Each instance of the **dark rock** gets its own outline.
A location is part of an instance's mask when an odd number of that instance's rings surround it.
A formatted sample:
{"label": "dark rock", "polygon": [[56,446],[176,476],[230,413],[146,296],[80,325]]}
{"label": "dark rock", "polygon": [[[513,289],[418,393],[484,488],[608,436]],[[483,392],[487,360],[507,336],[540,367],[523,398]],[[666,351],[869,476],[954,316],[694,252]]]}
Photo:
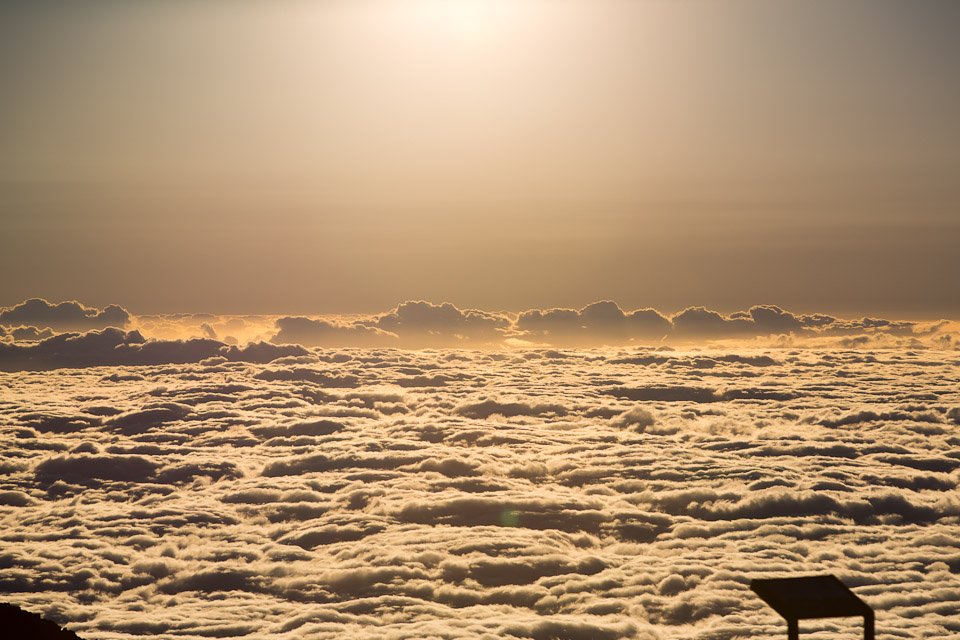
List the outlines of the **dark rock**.
{"label": "dark rock", "polygon": [[21,638],[35,640],[82,640],[72,632],[62,629],[55,623],[44,619],[39,615],[25,611],[14,605],[0,602],[0,627],[5,637]]}

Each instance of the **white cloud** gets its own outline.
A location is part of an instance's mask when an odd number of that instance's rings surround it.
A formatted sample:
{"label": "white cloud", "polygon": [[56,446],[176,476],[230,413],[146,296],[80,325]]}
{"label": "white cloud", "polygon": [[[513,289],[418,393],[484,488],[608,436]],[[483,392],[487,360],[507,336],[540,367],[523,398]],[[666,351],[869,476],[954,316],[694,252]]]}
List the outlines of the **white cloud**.
{"label": "white cloud", "polygon": [[87,638],[102,640],[159,635],[174,637],[319,638],[724,638],[784,634],[783,625],[746,587],[752,577],[828,572],[837,574],[877,609],[881,637],[951,637],[960,611],[960,518],[957,413],[960,396],[955,352],[930,350],[760,349],[671,351],[633,348],[498,351],[359,349],[316,349],[264,365],[265,354],[247,350],[248,361],[217,344],[216,354],[182,364],[124,365],[0,373],[0,557],[2,598],[48,614]]}

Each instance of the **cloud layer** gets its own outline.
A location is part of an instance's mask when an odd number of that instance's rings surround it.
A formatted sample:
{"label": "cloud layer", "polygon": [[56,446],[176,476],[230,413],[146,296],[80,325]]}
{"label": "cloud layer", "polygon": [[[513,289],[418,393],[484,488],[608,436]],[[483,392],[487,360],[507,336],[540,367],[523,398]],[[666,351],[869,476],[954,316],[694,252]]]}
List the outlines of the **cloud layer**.
{"label": "cloud layer", "polygon": [[[0,343],[27,343],[45,341],[71,325],[74,332],[102,325],[127,326],[136,332],[135,342],[190,342],[175,362],[189,362],[186,355],[192,347],[200,358],[209,357],[217,342],[226,345],[267,342],[277,345],[334,348],[490,348],[551,346],[572,347],[635,345],[685,346],[725,342],[731,347],[744,346],[878,348],[960,348],[960,326],[953,321],[921,322],[872,318],[843,319],[824,314],[795,314],[773,305],[760,305],[727,316],[703,307],[690,307],[670,316],[653,309],[625,311],[612,301],[600,301],[579,309],[531,309],[518,314],[458,308],[448,303],[407,301],[388,312],[367,316],[218,316],[211,314],[183,314],[131,316],[114,304],[101,311],[72,302],[54,304],[35,298],[0,312]],[[22,358],[27,353],[17,349],[0,353],[0,361]],[[134,360],[104,358],[104,364],[134,364]],[[175,349],[170,345],[138,347],[142,351]],[[51,363],[61,356],[46,357]],[[110,341],[100,338],[108,349]]]}
{"label": "cloud layer", "polygon": [[55,304],[39,298],[32,298],[10,308],[0,308],[0,325],[13,326],[31,326],[62,331],[99,329],[109,327],[123,328],[131,322],[131,315],[119,305],[110,305],[103,309],[89,308],[76,301],[68,301]]}
{"label": "cloud layer", "polygon": [[241,347],[226,345],[216,340],[204,339],[174,340],[147,340],[137,331],[126,332],[114,327],[102,330],[83,333],[64,333],[33,343],[0,343],[0,371],[41,370],[69,367],[84,367],[197,363],[210,358],[218,358],[230,361],[268,362],[281,357],[308,355],[307,349],[296,345],[281,346],[265,343],[251,343]]}
{"label": "cloud layer", "polygon": [[958,327],[951,322],[927,323],[870,318],[842,319],[824,314],[795,314],[773,305],[760,305],[727,316],[703,307],[690,307],[669,317],[653,308],[624,311],[613,301],[599,301],[578,310],[565,308],[535,309],[513,314],[460,309],[448,303],[438,304],[411,300],[385,314],[347,322],[284,316],[276,321],[278,331],[270,341],[318,346],[482,347],[512,345],[590,346],[632,344],[686,344],[722,340],[761,340],[768,344],[799,346],[812,342],[820,347],[830,340],[841,346],[904,346],[909,339],[922,346],[922,339],[936,347],[952,347],[958,344]]}
{"label": "cloud layer", "polygon": [[[784,624],[747,589],[750,578],[825,572],[837,574],[877,610],[879,639],[950,637],[960,633],[960,499],[960,361],[952,350],[810,348],[661,350],[648,348],[470,350],[318,349],[261,344],[232,349],[215,341],[149,341],[118,329],[23,345],[41,364],[55,346],[83,368],[0,373],[0,598],[42,613],[92,640],[150,637],[341,638],[724,639],[783,636]],[[804,624],[809,636],[855,635],[854,620]],[[87,351],[88,340],[119,352],[106,367],[102,347]]]}

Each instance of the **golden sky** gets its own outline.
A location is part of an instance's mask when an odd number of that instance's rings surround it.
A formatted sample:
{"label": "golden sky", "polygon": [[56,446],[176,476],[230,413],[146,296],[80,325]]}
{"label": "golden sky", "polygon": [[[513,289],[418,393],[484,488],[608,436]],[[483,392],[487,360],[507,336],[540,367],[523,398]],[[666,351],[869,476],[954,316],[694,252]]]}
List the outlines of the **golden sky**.
{"label": "golden sky", "polygon": [[494,0],[209,1],[199,2],[8,2],[0,10],[0,258],[0,306],[34,296],[122,304],[138,312],[303,313],[371,312],[417,298],[492,309],[582,305],[604,298],[671,311],[699,303],[725,311],[768,302],[799,310],[925,318],[960,312],[960,180],[960,37],[960,5],[949,2],[777,2]]}

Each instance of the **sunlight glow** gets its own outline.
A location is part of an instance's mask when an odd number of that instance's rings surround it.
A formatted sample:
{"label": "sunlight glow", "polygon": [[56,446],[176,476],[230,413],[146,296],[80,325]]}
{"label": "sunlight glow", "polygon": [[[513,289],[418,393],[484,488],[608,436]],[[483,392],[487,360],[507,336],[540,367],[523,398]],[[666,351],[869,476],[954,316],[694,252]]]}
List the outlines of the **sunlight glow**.
{"label": "sunlight glow", "polygon": [[420,32],[421,37],[442,39],[464,45],[474,45],[491,41],[500,37],[512,28],[531,3],[527,2],[507,2],[503,0],[414,0],[410,2],[397,3],[392,13],[398,22]]}

